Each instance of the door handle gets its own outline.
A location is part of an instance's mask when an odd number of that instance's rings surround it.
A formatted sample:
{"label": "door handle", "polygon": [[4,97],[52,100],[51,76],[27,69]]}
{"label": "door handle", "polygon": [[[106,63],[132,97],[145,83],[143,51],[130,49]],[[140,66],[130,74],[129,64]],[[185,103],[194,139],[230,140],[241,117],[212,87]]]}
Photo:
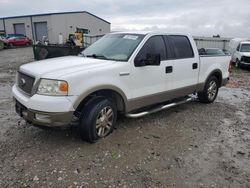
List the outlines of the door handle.
{"label": "door handle", "polygon": [[193,69],[197,69],[198,67],[198,63],[193,63],[192,67]]}
{"label": "door handle", "polygon": [[171,66],[167,66],[165,70],[166,74],[174,72],[173,71],[173,67]]}
{"label": "door handle", "polygon": [[120,72],[119,75],[122,76],[129,76],[130,74],[130,72]]}

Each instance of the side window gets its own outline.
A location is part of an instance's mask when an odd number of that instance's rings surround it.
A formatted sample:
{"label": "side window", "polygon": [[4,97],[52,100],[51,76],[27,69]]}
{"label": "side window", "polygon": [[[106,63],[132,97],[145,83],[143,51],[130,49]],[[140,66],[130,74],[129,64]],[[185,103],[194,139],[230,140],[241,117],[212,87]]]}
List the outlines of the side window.
{"label": "side window", "polygon": [[194,53],[191,45],[189,40],[186,36],[172,35],[167,37],[169,38],[171,44],[173,47],[174,52],[175,56],[176,59],[187,58],[192,58],[194,57]]}
{"label": "side window", "polygon": [[146,59],[148,53],[149,54],[160,54],[161,58],[161,60],[165,60],[167,59],[166,54],[166,50],[164,41],[162,36],[154,36],[149,39],[148,39],[142,48],[139,52],[136,57],[136,59]]}
{"label": "side window", "polygon": [[240,51],[240,44],[238,45],[236,50],[239,51]]}

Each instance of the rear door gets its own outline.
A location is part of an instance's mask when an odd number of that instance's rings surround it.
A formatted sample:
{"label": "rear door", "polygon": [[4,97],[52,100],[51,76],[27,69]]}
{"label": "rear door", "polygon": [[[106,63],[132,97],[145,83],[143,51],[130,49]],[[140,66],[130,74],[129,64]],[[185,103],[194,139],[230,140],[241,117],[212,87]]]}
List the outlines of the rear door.
{"label": "rear door", "polygon": [[26,43],[26,37],[18,37],[18,45],[25,45]]}
{"label": "rear door", "polygon": [[15,45],[22,45],[22,44],[21,40],[22,41],[21,37],[17,36],[19,37],[15,37],[14,41]]}
{"label": "rear door", "polygon": [[188,93],[193,90],[195,90],[198,82],[199,66],[199,56],[194,52],[193,48],[194,44],[191,44],[191,43],[188,37],[183,35],[169,35],[164,39],[166,39],[168,43],[173,54],[171,58],[173,63],[173,88],[171,89],[175,90],[182,89],[182,90],[187,92]]}

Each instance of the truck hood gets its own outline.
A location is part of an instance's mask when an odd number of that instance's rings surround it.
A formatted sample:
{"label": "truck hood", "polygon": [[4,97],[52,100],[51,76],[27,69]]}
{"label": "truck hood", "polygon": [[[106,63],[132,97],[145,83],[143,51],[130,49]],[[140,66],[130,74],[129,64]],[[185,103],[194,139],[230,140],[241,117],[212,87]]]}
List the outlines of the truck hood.
{"label": "truck hood", "polygon": [[114,63],[116,61],[103,60],[99,59],[89,58],[74,56],[68,56],[66,57],[54,58],[30,63],[23,65],[20,67],[20,71],[36,77],[42,77],[47,75],[51,73],[54,76],[58,77],[75,72],[81,71],[84,70],[89,70],[94,68],[98,68],[109,65]]}
{"label": "truck hood", "polygon": [[250,52],[241,52],[242,57],[243,56],[250,57]]}

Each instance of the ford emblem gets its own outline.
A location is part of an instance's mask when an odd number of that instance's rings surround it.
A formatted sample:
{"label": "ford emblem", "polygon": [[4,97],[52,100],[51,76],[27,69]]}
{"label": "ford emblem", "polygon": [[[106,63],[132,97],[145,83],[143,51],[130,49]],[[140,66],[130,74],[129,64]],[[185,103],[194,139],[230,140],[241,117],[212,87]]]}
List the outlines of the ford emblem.
{"label": "ford emblem", "polygon": [[20,86],[24,86],[26,83],[25,79],[23,78],[22,77],[19,83],[20,83]]}

